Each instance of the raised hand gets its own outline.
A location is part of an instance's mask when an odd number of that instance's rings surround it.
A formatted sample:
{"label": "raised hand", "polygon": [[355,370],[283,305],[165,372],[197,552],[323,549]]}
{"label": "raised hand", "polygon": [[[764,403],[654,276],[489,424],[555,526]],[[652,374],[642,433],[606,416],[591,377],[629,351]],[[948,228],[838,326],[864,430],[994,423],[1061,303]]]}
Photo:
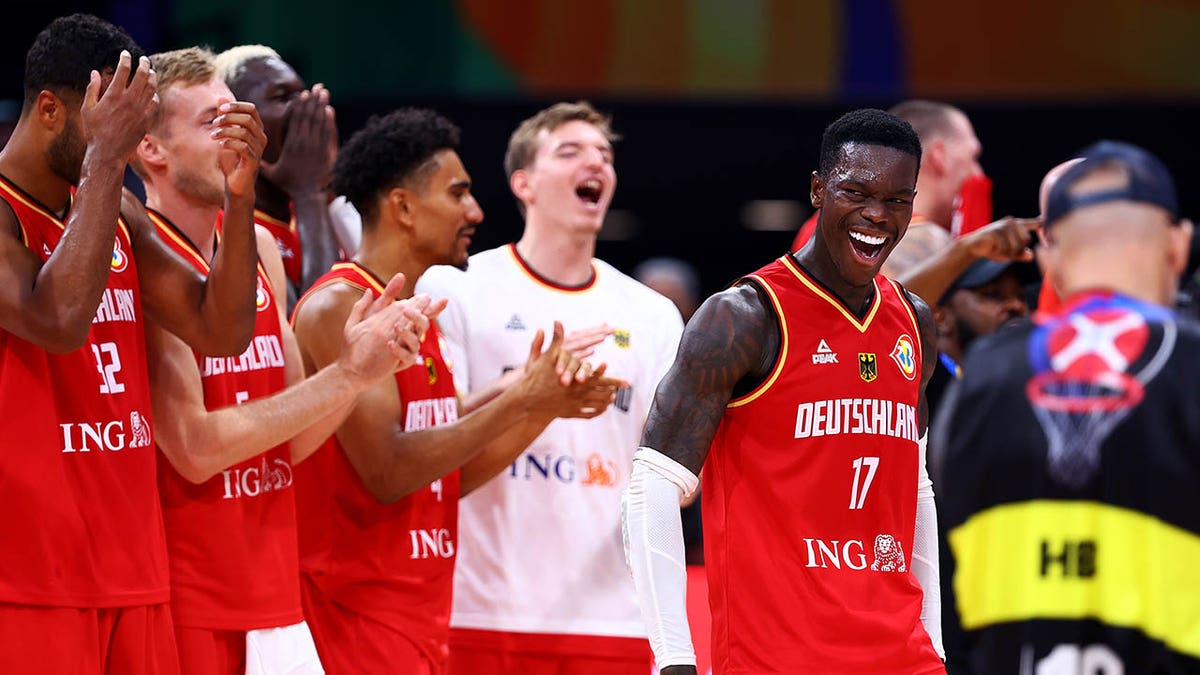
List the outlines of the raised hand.
{"label": "raised hand", "polygon": [[226,179],[226,187],[231,196],[253,199],[254,185],[262,154],[267,142],[266,136],[260,116],[253,103],[235,101],[222,103],[218,108],[218,116],[214,121],[215,127],[211,136],[221,143],[222,149],[219,155],[219,165]]}
{"label": "raised hand", "polygon": [[91,153],[96,153],[101,160],[124,160],[130,156],[147,131],[158,106],[157,79],[149,59],[142,55],[131,79],[132,57],[128,51],[122,51],[116,68],[108,87],[104,88],[103,79],[98,71],[93,70],[81,106],[81,131]]}
{"label": "raised hand", "polygon": [[418,361],[422,334],[428,328],[428,320],[420,307],[430,304],[427,297],[417,300],[388,301],[382,305],[372,299],[370,291],[364,291],[363,296],[355,303],[344,326],[344,346],[337,362],[360,383],[368,384],[396,371],[409,367]]}
{"label": "raised hand", "polygon": [[1040,220],[1035,218],[1019,218],[1008,216],[994,222],[963,237],[970,253],[977,258],[986,258],[1003,262],[1012,260],[1029,262],[1035,258],[1030,246],[1034,233],[1040,226]]}
{"label": "raised hand", "polygon": [[531,344],[529,359],[524,368],[524,374],[515,386],[521,389],[529,408],[536,413],[550,417],[594,417],[602,413],[614,399],[617,388],[628,385],[623,381],[605,376],[605,364],[593,370],[592,366],[564,349],[564,332],[561,322],[555,322],[549,347],[542,352],[545,336],[544,331],[539,330]]}
{"label": "raised hand", "polygon": [[263,175],[290,195],[293,200],[325,190],[330,179],[337,149],[337,133],[333,108],[329,104],[329,91],[318,83],[309,91],[305,91],[289,103],[290,108],[287,129],[277,161],[273,163],[263,162]]}
{"label": "raised hand", "polygon": [[605,322],[596,326],[573,331],[565,334],[563,348],[573,354],[580,359],[584,359],[593,354],[595,350],[594,348],[614,333],[614,329]]}

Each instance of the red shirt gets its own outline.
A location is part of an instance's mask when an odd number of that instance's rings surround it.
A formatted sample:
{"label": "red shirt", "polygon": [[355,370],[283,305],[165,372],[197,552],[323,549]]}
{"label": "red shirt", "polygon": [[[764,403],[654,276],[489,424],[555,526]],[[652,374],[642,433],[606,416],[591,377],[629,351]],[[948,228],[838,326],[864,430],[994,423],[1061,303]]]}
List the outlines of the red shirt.
{"label": "red shirt", "polygon": [[[288,625],[301,622],[295,509],[289,446],[285,443],[223,471],[199,486],[185,479],[162,457],[158,474],[170,558],[172,615],[176,625],[217,630],[247,630]],[[244,354],[234,357],[207,357],[195,354],[208,411],[272,395],[286,387],[281,321],[269,280],[260,265],[258,272],[257,313],[253,337]],[[206,277],[210,267],[194,245],[161,214],[149,212],[161,238]]]}
{"label": "red shirt", "polygon": [[286,276],[294,285],[299,286],[302,278],[302,253],[301,244],[294,212],[290,216],[289,221],[285,222],[274,217],[256,208],[253,215],[255,224],[263,227],[268,230],[275,240],[283,262]]}
{"label": "red shirt", "polygon": [[[377,620],[408,636],[434,663],[446,660],[457,535],[459,474],[457,470],[392,504],[382,504],[368,491],[334,435],[308,460],[297,468],[297,497],[302,570],[330,599],[345,608]],[[458,403],[452,375],[442,352],[440,333],[435,323],[429,328],[420,350],[425,365],[419,364],[394,374],[402,406],[397,422],[400,429],[409,432],[457,421]],[[347,284],[359,291],[370,289],[377,298],[385,286],[355,262],[340,262],[316,282],[300,302],[319,289],[333,283]],[[314,633],[322,626],[312,625]]]}
{"label": "red shirt", "polygon": [[782,329],[781,355],[765,384],[729,403],[702,474],[703,525],[713,622],[713,664],[717,673],[931,673],[944,671],[920,620],[922,590],[909,569],[916,513],[918,462],[918,398],[922,359],[919,329],[914,311],[900,287],[881,275],[874,279],[874,298],[864,317],[857,317],[786,255],[749,277],[768,290]]}
{"label": "red shirt", "polygon": [[[0,466],[0,497],[5,511],[0,519],[0,601],[36,605],[83,607],[113,607],[162,603],[168,598],[166,549],[155,481],[155,461],[140,290],[129,228],[122,218],[118,223],[109,276],[84,346],[70,353],[57,356],[0,328],[0,440],[6,455]],[[64,220],[0,176],[0,194],[18,218],[22,243],[45,262],[64,235]]]}

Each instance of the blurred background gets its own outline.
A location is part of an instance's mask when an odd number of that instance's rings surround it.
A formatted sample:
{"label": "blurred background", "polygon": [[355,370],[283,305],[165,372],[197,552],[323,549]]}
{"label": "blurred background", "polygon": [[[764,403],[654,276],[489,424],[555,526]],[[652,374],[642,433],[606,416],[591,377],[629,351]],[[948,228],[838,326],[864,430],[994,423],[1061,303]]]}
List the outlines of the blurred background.
{"label": "blurred background", "polygon": [[1046,170],[1095,139],[1106,137],[1139,143],[1160,155],[1177,176],[1185,214],[1195,217],[1200,204],[1190,188],[1200,176],[1193,156],[1200,138],[1200,0],[1010,0],[1006,2],[944,2],[933,0],[430,0],[114,0],[106,2],[7,1],[0,33],[0,122],[19,114],[24,54],[37,32],[57,14],[90,11],[125,27],[148,52],[200,44],[219,50],[238,44],[260,43],[275,47],[309,84],[323,81],[331,90],[343,140],[374,114],[407,105],[432,106],[464,128],[463,157],[487,217],[474,246],[479,251],[517,238],[521,225],[500,165],[508,136],[519,121],[552,101],[586,98],[611,115],[624,140],[617,145],[618,191],[597,253],[627,272],[647,257],[669,255],[695,264],[706,295],[784,252],[808,211],[808,183],[824,126],[849,108],[867,106],[887,107],[906,98],[931,98],[956,104],[968,114],[983,145],[982,165],[994,182],[994,215],[1036,215],[1037,184]]}

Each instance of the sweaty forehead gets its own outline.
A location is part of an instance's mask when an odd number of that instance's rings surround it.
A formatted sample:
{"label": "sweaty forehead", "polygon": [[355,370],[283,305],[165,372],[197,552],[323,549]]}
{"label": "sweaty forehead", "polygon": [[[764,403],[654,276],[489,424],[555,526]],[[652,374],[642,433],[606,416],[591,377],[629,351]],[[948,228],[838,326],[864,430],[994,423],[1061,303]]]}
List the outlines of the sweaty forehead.
{"label": "sweaty forehead", "polygon": [[886,146],[851,142],[843,145],[834,164],[831,168],[829,178],[830,182],[841,182],[852,181],[886,186],[892,189],[915,189],[917,169],[916,158],[906,152]]}

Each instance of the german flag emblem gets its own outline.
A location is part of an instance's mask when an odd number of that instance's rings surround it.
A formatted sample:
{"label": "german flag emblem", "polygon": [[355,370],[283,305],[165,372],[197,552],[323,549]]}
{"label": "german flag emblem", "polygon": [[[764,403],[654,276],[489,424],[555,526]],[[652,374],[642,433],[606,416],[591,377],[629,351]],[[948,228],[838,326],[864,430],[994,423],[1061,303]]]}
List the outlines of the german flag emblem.
{"label": "german flag emblem", "polygon": [[859,353],[859,371],[861,379],[865,382],[873,382],[878,376],[876,355],[873,353]]}
{"label": "german flag emblem", "polygon": [[438,379],[437,371],[434,359],[429,356],[424,356],[424,362],[428,375],[428,382],[431,386],[436,383]]}

